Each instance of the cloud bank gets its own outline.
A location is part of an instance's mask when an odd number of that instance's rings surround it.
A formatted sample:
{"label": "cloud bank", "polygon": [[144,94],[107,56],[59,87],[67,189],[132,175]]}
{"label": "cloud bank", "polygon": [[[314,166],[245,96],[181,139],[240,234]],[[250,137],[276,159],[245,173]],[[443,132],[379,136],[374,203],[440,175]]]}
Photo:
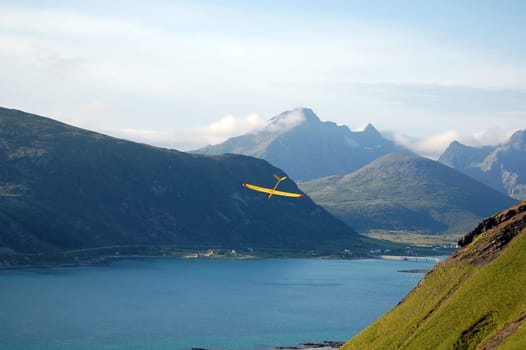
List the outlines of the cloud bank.
{"label": "cloud bank", "polygon": [[[135,129],[105,130],[101,131],[111,135],[143,143],[151,144],[156,146],[188,151],[194,150],[210,144],[216,144],[224,142],[229,138],[259,131],[267,131],[271,132],[284,131],[294,127],[304,120],[304,115],[297,111],[293,111],[284,117],[268,121],[256,114],[250,114],[243,117],[227,115],[212,123],[198,127],[181,128],[169,130]],[[450,129],[424,137],[419,137],[387,130],[381,130],[382,135],[422,156],[437,160],[453,140],[470,146],[477,147],[502,144],[508,141],[513,133],[519,129],[495,127],[490,129],[477,131],[472,133],[455,129]]]}
{"label": "cloud bank", "polygon": [[263,119],[256,114],[249,114],[248,116],[242,117],[237,117],[232,115],[228,115],[216,122],[214,122],[200,129],[200,132],[204,139],[206,139],[208,144],[213,144],[220,143],[231,137],[253,132],[262,128],[267,124],[267,121]]}
{"label": "cloud bank", "polygon": [[463,133],[457,130],[449,130],[426,137],[413,137],[401,134],[390,132],[381,132],[387,137],[391,139],[396,143],[401,145],[409,149],[422,156],[437,160],[452,141],[457,141],[470,146],[477,147],[502,144],[508,141],[512,134],[518,129],[510,130],[506,130],[497,128],[471,133]]}
{"label": "cloud bank", "polygon": [[169,130],[139,129],[133,129],[105,130],[105,132],[118,137],[162,147],[177,149],[183,151],[188,151],[197,149],[210,144],[215,144],[223,142],[232,137],[261,130],[268,122],[256,114],[250,114],[243,117],[228,115],[216,121],[204,126],[180,128]]}

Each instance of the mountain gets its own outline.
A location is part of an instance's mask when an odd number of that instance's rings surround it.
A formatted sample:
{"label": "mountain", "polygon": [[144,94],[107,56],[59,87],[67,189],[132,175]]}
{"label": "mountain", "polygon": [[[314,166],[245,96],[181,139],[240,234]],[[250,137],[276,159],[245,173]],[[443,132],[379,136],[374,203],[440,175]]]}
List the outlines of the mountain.
{"label": "mountain", "polygon": [[234,153],[248,155],[264,159],[283,169],[295,180],[308,180],[331,175],[346,174],[358,169],[383,155],[394,152],[411,153],[410,151],[386,139],[370,124],[362,131],[353,132],[346,126],[341,126],[331,122],[322,122],[311,109],[301,108],[285,112],[271,119],[266,127],[254,133],[231,138],[221,144],[208,146],[194,152],[204,154],[215,154]]}
{"label": "mountain", "polygon": [[358,230],[364,231],[375,230],[400,230],[417,231],[421,233],[463,233],[483,218],[497,211],[515,204],[515,200],[440,163],[426,158],[401,154],[388,154],[357,171],[343,176],[333,176],[301,183],[299,187],[316,202],[324,207],[334,215]]}
{"label": "mountain", "polygon": [[433,268],[399,304],[349,341],[340,349],[344,350],[361,349],[402,349],[406,350],[417,349],[526,349],[526,263],[526,201],[486,219],[460,241],[463,247]]}
{"label": "mountain", "polygon": [[508,142],[494,147],[486,147],[478,148],[466,146],[456,142],[451,143],[439,159],[440,162],[460,171],[492,187],[517,199],[523,200],[526,199],[526,130],[522,130],[514,133]]}
{"label": "mountain", "polygon": [[453,141],[448,147],[444,153],[440,157],[438,161],[462,172],[468,172],[472,165],[480,163],[496,148],[491,146],[477,147],[473,147],[462,144],[457,141]]}
{"label": "mountain", "polygon": [[[144,245],[167,244],[193,248],[239,248],[292,250],[319,249],[360,245],[357,234],[350,228],[326,212],[309,198],[295,199],[276,197],[268,201],[266,195],[243,188],[241,183],[249,182],[264,186],[273,186],[275,182],[273,174],[284,174],[281,170],[260,159],[239,155],[205,156],[164,149],[114,138],[63,124],[54,120],[10,109],[0,108],[0,254],[54,252],[117,245]],[[295,192],[299,190],[293,181],[287,180],[281,184],[280,189]]]}

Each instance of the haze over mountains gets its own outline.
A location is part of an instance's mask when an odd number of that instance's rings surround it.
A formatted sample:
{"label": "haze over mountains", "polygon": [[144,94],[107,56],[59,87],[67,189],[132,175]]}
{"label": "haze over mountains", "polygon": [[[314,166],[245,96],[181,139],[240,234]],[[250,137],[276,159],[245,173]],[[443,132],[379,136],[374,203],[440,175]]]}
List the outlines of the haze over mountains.
{"label": "haze over mountains", "polygon": [[[307,198],[293,200],[276,197],[269,201],[266,195],[243,188],[241,184],[248,181],[270,187],[275,183],[272,173],[285,174],[281,170],[262,160],[241,155],[205,156],[158,148],[114,138],[66,125],[50,119],[0,107],[0,253],[33,253],[116,245],[150,244],[175,244],[191,247],[241,249],[253,248],[301,250],[330,248],[336,246],[361,246],[359,238],[353,230]],[[285,181],[280,188],[290,191],[300,191],[293,181]]]}
{"label": "haze over mountains", "polygon": [[440,156],[439,161],[476,179],[481,182],[486,184],[517,199],[526,200],[526,130],[521,130],[514,133],[508,142],[494,147],[489,146],[477,148],[464,145],[458,142],[451,143],[444,153]]}
{"label": "haze over mountains", "polygon": [[204,154],[217,154],[232,153],[248,155],[264,159],[283,169],[294,179],[304,181],[331,175],[350,173],[368,164],[383,155],[395,152],[413,154],[411,151],[386,139],[370,124],[362,131],[352,131],[346,126],[338,125],[332,122],[322,122],[312,110],[307,108],[299,108],[294,110],[281,113],[271,119],[266,127],[254,133],[231,138],[223,143],[216,145],[210,145],[194,152]]}

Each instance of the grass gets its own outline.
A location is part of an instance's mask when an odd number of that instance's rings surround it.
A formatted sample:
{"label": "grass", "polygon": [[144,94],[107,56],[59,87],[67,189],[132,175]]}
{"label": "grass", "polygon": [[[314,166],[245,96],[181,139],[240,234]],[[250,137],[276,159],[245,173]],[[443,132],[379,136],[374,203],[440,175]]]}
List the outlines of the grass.
{"label": "grass", "polygon": [[470,229],[482,219],[496,212],[515,204],[514,200],[459,173],[441,164],[422,158],[399,155],[389,155],[381,158],[354,173],[343,176],[335,176],[299,183],[300,188],[316,202],[324,207],[331,213],[359,231],[372,230],[405,230],[431,234],[462,234]]}
{"label": "grass", "polygon": [[460,236],[456,234],[449,234],[437,235],[423,234],[418,232],[405,230],[396,231],[392,230],[371,230],[361,234],[370,238],[408,245],[413,245],[423,247],[442,246],[445,244],[455,246]]}
{"label": "grass", "polygon": [[[426,275],[425,279],[394,309],[383,316],[341,348],[345,350],[364,349],[475,349],[494,335],[507,324],[518,318],[526,309],[526,255],[526,229],[514,239],[500,256],[487,265],[483,266],[470,264],[465,261],[457,260],[439,266]],[[503,346],[508,349],[526,348],[526,325],[523,323],[518,332],[511,336]]]}

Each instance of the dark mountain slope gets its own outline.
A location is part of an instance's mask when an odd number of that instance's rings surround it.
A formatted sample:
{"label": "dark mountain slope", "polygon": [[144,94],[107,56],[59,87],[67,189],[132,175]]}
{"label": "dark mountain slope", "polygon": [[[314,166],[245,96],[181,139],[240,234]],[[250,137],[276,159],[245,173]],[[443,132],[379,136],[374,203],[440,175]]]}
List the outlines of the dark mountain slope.
{"label": "dark mountain slope", "polygon": [[516,201],[440,163],[421,157],[398,154],[391,154],[382,157],[365,167],[353,173],[343,176],[334,176],[311,181],[300,184],[301,189],[330,212],[355,228],[364,231],[377,229],[418,231],[422,233],[462,233],[490,214],[513,205]]}
{"label": "dark mountain slope", "polygon": [[342,350],[359,349],[487,349],[526,349],[526,266],[526,203],[524,202],[483,221],[461,241],[464,246],[429,272],[424,278],[396,307],[373,323],[343,346]]}
{"label": "dark mountain slope", "polygon": [[358,169],[383,155],[394,152],[404,152],[410,154],[409,150],[403,148],[384,138],[371,124],[363,131],[353,132],[346,126],[340,126],[332,122],[322,122],[311,109],[300,108],[295,110],[285,112],[271,119],[266,127],[256,133],[244,135],[232,138],[221,144],[206,147],[195,152],[205,154],[214,154],[233,153],[249,155],[264,159],[284,170],[297,180],[308,180],[331,175],[346,174]]}
{"label": "dark mountain slope", "polygon": [[494,147],[475,148],[463,145],[457,142],[452,143],[440,157],[439,161],[472,177],[496,189],[513,197],[521,200],[526,199],[526,130],[522,130],[514,133],[508,142]]}
{"label": "dark mountain slope", "polygon": [[[0,109],[0,247],[3,252],[36,252],[94,247],[110,245],[151,244],[175,244],[191,247],[239,247],[293,249],[312,249],[332,246],[336,242],[347,244],[359,243],[356,234],[348,227],[307,198],[295,199],[276,197],[268,201],[265,195],[245,189],[241,184],[246,181],[266,186],[274,185],[273,173],[284,173],[265,161],[240,155],[210,156],[194,155],[126,141],[69,126],[49,119],[9,109]],[[284,190],[300,191],[292,181],[285,181],[280,188]]]}

